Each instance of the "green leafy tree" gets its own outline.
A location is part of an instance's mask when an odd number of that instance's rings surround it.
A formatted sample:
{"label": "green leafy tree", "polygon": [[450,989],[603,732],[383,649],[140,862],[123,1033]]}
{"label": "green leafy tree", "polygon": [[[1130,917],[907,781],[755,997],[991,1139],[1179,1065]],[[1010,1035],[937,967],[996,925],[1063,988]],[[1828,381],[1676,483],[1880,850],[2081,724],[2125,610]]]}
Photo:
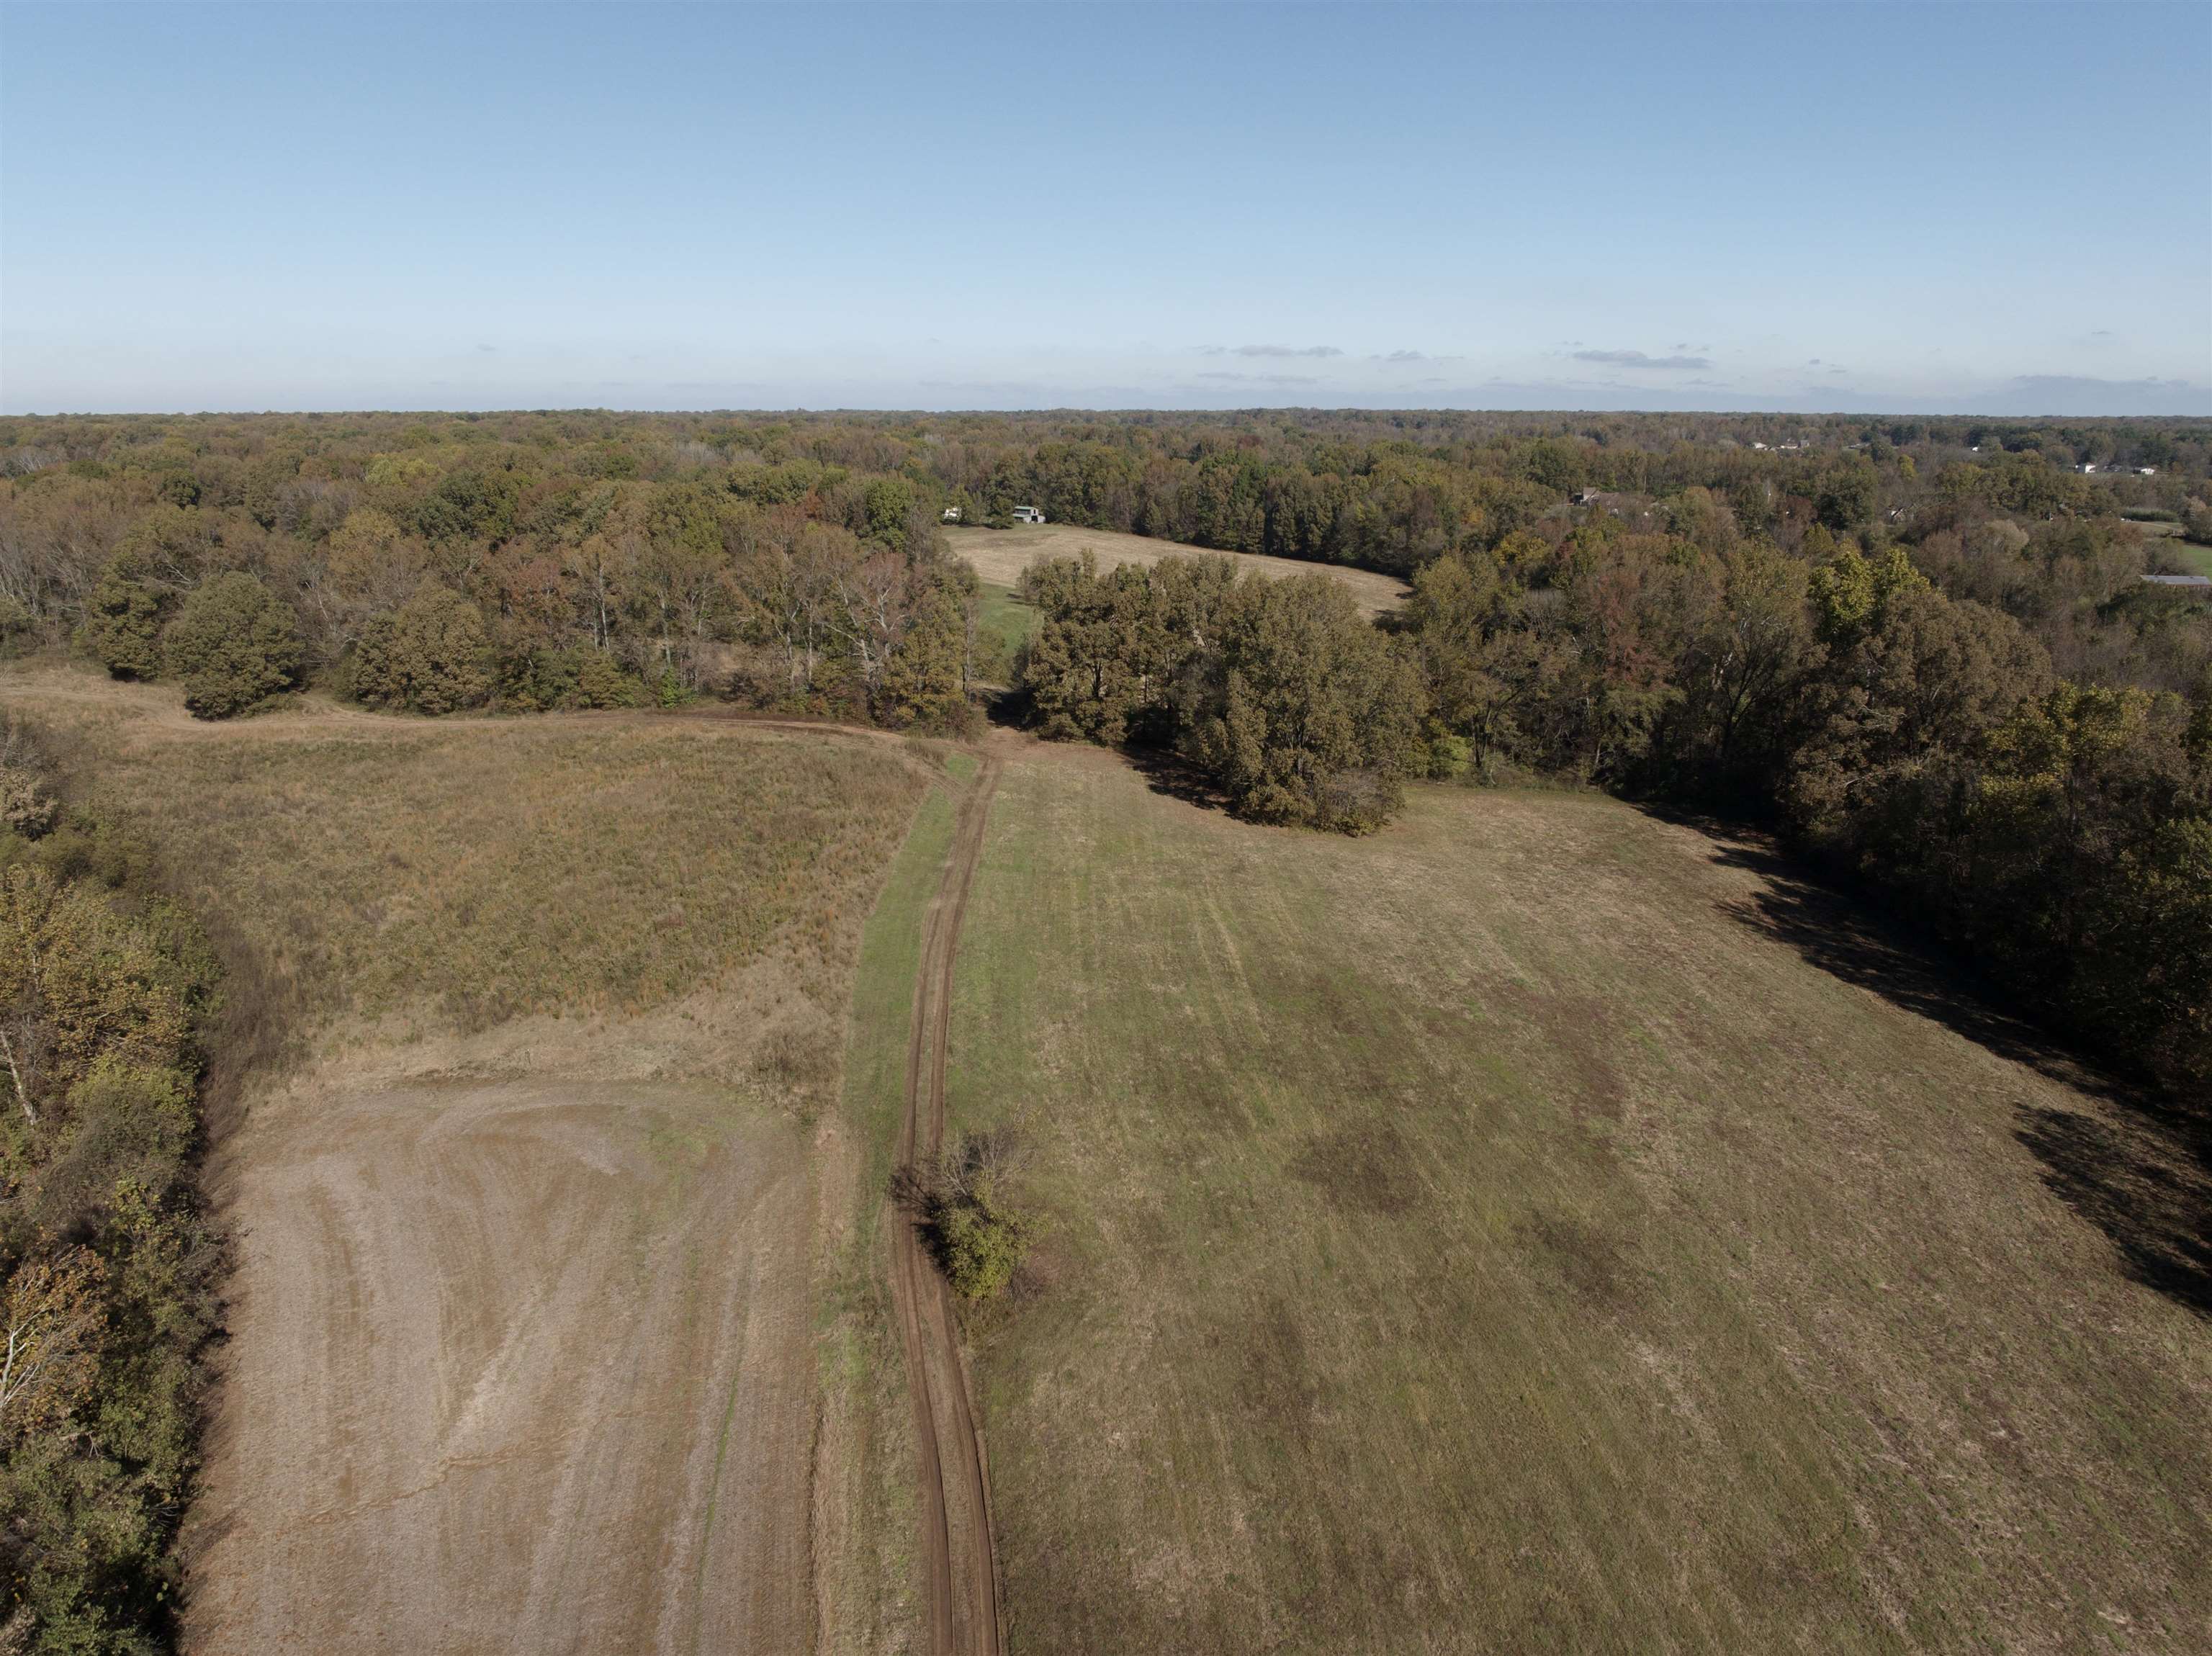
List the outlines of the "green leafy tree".
{"label": "green leafy tree", "polygon": [[608,651],[593,649],[580,652],[569,705],[586,709],[616,709],[640,707],[647,699],[646,687]]}
{"label": "green leafy tree", "polygon": [[119,555],[107,564],[88,598],[79,634],[80,645],[118,679],[146,680],[158,677],[162,662],[161,646],[162,603],[160,591],[148,579],[142,563],[127,555]]}
{"label": "green leafy tree", "polygon": [[480,610],[465,596],[436,584],[426,584],[398,610],[374,617],[364,629],[353,665],[352,687],[357,698],[371,706],[438,715],[482,704],[495,683],[493,655]]}
{"label": "green leafy tree", "polygon": [[1875,463],[1864,454],[1852,454],[1839,461],[1823,476],[1814,499],[1815,517],[1823,526],[1838,533],[1858,528],[1872,518],[1879,498],[1880,478]]}
{"label": "green leafy tree", "polygon": [[1403,779],[1421,761],[1423,695],[1412,664],[1393,643],[1363,620],[1346,589],[1329,577],[1317,574],[1277,581],[1250,578],[1238,588],[1239,602],[1225,619],[1219,646],[1198,662],[1186,697],[1184,749],[1223,789],[1233,810],[1255,820],[1303,824],[1358,834],[1379,827],[1401,804]]}
{"label": "green leafy tree", "polygon": [[933,585],[919,597],[906,630],[887,660],[878,696],[878,718],[894,727],[911,726],[953,733],[966,729],[972,719],[963,669],[967,638],[961,612],[950,592]]}
{"label": "green leafy tree", "polygon": [[301,650],[295,616],[289,607],[249,573],[232,572],[216,576],[191,591],[163,635],[164,659],[170,675],[182,682],[186,706],[197,717],[211,719],[234,717],[297,683]]}
{"label": "green leafy tree", "polygon": [[1856,544],[1846,541],[1830,560],[1814,569],[1810,578],[1809,590],[1820,636],[1832,646],[1846,647],[1859,640],[1869,627],[1877,623],[1887,604],[1897,595],[1927,591],[1929,582],[1914,567],[1902,546],[1892,545],[1878,561],[1869,562]]}

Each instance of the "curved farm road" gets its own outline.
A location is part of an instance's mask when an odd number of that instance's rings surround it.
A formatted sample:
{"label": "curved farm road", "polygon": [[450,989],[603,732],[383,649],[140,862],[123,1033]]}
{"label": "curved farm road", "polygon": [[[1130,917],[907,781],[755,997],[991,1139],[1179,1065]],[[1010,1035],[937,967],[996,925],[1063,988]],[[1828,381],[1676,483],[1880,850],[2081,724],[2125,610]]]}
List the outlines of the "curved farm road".
{"label": "curved farm road", "polygon": [[[970,1406],[950,1289],[903,1215],[887,1214],[893,1284],[919,1443],[921,1536],[932,1656],[998,1656],[1002,1647],[984,1450]],[[959,810],[952,848],[927,913],[912,1016],[898,1162],[906,1168],[938,1153],[945,1131],[946,1065],[954,965],[961,923],[999,772],[999,761],[979,755],[979,771]]]}

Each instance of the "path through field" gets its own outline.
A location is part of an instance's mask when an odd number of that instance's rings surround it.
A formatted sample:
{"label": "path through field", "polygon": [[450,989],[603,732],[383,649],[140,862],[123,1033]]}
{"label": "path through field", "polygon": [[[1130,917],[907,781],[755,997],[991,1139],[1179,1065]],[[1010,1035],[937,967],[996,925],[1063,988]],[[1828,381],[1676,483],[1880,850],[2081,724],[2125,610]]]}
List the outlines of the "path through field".
{"label": "path through field", "polygon": [[[972,1413],[950,1288],[903,1215],[890,1213],[884,1228],[891,1239],[893,1283],[919,1446],[921,1538],[932,1656],[996,1656],[1001,1648],[995,1562],[983,1450]],[[925,919],[922,948],[915,989],[898,1160],[904,1168],[937,1155],[943,1143],[952,981],[960,928],[998,778],[999,761],[985,758],[963,801],[940,883]]]}

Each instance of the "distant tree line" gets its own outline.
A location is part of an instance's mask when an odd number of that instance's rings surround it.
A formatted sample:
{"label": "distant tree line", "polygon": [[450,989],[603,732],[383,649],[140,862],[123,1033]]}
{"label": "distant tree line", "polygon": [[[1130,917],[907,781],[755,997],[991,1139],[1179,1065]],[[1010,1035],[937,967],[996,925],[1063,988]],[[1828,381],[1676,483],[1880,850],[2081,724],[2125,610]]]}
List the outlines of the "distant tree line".
{"label": "distant tree line", "polygon": [[[708,694],[904,726],[954,729],[969,721],[979,587],[967,566],[945,555],[938,512],[914,482],[799,461],[648,480],[624,456],[497,444],[491,452],[419,444],[337,459],[295,450],[240,465],[231,453],[177,444],[185,422],[170,422],[165,441],[125,459],[47,468],[0,482],[0,632],[17,640],[67,639],[120,677],[176,680],[196,714],[229,718],[313,680],[369,706],[415,713],[672,706]],[[260,446],[260,428],[249,422],[239,446]]]}
{"label": "distant tree line", "polygon": [[0,747],[0,1643],[14,1651],[145,1653],[173,1645],[183,1586],[175,1528],[194,1477],[206,1346],[216,1325],[222,1247],[194,1193],[203,1033],[214,1004],[211,954],[190,921],[149,887],[141,859],[93,818],[64,810],[49,790],[36,748],[11,726]]}

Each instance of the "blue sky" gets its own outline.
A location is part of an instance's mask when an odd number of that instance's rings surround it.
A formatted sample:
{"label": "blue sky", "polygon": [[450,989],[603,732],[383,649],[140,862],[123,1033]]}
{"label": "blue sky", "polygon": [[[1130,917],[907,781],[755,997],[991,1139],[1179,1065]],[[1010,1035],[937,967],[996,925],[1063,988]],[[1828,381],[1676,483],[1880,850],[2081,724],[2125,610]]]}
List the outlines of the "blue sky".
{"label": "blue sky", "polygon": [[951,408],[1328,405],[2212,413],[2212,6],[925,7],[7,5],[0,6],[0,411],[534,406]]}

